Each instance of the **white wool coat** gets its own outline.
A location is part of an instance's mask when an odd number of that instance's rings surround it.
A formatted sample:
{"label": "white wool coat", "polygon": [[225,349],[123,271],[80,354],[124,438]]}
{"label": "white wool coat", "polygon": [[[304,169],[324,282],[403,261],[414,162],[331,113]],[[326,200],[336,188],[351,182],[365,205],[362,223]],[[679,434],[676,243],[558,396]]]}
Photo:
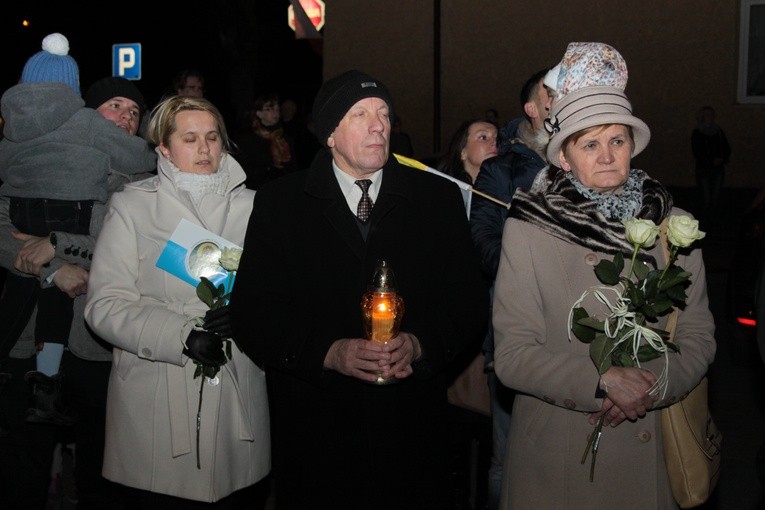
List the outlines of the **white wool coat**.
{"label": "white wool coat", "polygon": [[204,315],[208,307],[197,298],[195,287],[154,265],[181,218],[186,219],[242,246],[255,192],[244,188],[245,172],[231,156],[225,156],[221,164],[230,174],[225,196],[208,193],[195,204],[187,192],[177,189],[169,161],[159,154],[158,176],[130,185],[112,196],[104,226],[98,239],[91,269],[85,314],[88,324],[114,348],[107,404],[105,459],[103,474],[107,479],[132,487],[193,500],[213,502],[262,479],[270,471],[270,435],[265,373],[233,345],[233,356],[220,370],[217,384],[204,383],[199,450],[201,469],[196,468],[196,418],[201,378],[194,378],[195,364],[183,354],[184,344],[195,318]]}

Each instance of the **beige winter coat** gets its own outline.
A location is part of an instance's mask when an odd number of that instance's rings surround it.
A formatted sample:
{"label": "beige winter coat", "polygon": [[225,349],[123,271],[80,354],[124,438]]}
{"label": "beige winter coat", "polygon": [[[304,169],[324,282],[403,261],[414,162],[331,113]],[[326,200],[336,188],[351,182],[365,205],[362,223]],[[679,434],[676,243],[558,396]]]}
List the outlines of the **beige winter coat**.
{"label": "beige winter coat", "polygon": [[[620,508],[665,509],[676,508],[668,482],[662,450],[662,438],[659,412],[652,411],[634,423],[626,421],[614,428],[604,429],[595,469],[594,484],[589,481],[590,457],[581,465],[587,438],[593,429],[584,413],[599,411],[602,400],[595,397],[599,377],[585,344],[572,335],[569,341],[567,319],[572,305],[588,287],[600,284],[592,268],[604,257],[611,260],[612,256],[567,243],[517,219],[509,219],[504,228],[501,258],[495,288],[493,319],[495,338],[495,367],[501,382],[521,392],[515,399],[505,460],[501,509],[587,509]],[[714,322],[708,307],[705,272],[700,249],[695,249],[686,257],[680,257],[676,263],[692,273],[686,309],[679,313],[675,340],[682,354],[670,354],[669,384],[665,399],[657,403],[656,408],[674,402],[694,387],[706,372],[715,355]],[[660,358],[642,365],[658,376],[663,362]],[[666,264],[658,243],[651,251],[662,268]],[[598,306],[592,298],[583,304],[592,316]],[[671,214],[685,214],[676,208]]]}
{"label": "beige winter coat", "polygon": [[187,193],[177,189],[167,160],[159,155],[158,176],[132,185],[112,196],[107,216],[96,246],[91,269],[85,315],[88,324],[115,348],[108,394],[104,477],[134,488],[212,503],[263,478],[270,470],[269,417],[264,373],[233,345],[233,358],[221,368],[217,386],[205,381],[201,421],[200,456],[201,470],[196,467],[195,425],[201,378],[194,378],[195,364],[181,353],[195,317],[204,315],[208,307],[196,297],[195,287],[155,266],[158,256],[182,217],[242,246],[254,194],[241,185],[246,177],[240,165],[228,155],[221,164],[230,174],[226,196],[207,193],[196,206]]}

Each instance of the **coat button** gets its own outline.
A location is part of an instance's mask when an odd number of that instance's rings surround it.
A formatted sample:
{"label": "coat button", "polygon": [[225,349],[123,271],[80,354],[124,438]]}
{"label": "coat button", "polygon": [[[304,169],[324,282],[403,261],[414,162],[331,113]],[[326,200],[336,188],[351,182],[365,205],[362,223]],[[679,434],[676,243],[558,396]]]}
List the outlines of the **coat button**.
{"label": "coat button", "polygon": [[650,441],[651,439],[651,433],[647,430],[643,430],[639,432],[638,431],[637,436],[638,440],[642,443],[646,443]]}
{"label": "coat button", "polygon": [[152,350],[149,348],[143,347],[145,348],[142,348],[141,352],[144,357],[148,358],[152,356]]}
{"label": "coat button", "polygon": [[554,405],[555,403],[555,399],[552,398],[547,396],[543,396],[543,400],[548,403]]}
{"label": "coat button", "polygon": [[569,409],[573,409],[572,410],[576,408],[576,404],[573,400],[569,399],[565,399],[563,402],[564,406]]}
{"label": "coat button", "polygon": [[594,253],[588,253],[584,258],[585,263],[591,266],[595,266],[598,262],[598,256]]}

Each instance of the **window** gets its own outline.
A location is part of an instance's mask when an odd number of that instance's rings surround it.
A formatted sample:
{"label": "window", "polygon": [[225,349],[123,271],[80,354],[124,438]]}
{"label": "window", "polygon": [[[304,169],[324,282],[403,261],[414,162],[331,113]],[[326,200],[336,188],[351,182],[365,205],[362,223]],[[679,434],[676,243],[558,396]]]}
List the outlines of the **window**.
{"label": "window", "polygon": [[756,104],[765,104],[765,0],[741,0],[740,33],[739,64],[738,99],[739,103]]}

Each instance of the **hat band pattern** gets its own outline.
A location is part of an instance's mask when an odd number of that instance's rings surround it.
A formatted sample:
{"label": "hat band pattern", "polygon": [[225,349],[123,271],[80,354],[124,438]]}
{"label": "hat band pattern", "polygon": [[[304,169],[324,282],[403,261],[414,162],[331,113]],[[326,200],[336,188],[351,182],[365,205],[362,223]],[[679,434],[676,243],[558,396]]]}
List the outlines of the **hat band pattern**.
{"label": "hat band pattern", "polygon": [[552,136],[558,133],[570,118],[572,122],[579,122],[596,115],[612,114],[621,115],[632,115],[631,104],[623,93],[613,92],[598,92],[579,97],[575,97],[569,102],[561,106],[557,113],[552,114],[544,122],[546,131]]}

